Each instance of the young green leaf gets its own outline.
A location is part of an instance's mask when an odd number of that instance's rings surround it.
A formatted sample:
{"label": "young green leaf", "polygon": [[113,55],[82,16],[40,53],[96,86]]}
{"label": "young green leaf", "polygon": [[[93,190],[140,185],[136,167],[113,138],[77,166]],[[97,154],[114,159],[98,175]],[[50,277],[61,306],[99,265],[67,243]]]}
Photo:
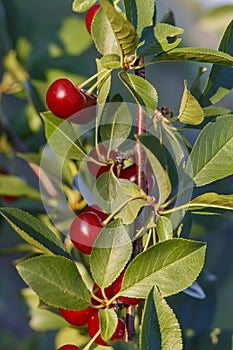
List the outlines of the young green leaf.
{"label": "young green leaf", "polygon": [[134,222],[138,215],[140,210],[144,207],[148,205],[147,201],[144,199],[141,198],[137,199],[133,199],[123,207],[123,208],[115,217],[116,220],[117,218],[121,219],[123,224],[128,225]]}
{"label": "young green leaf", "polygon": [[[210,72],[209,76],[202,94],[199,101],[202,106],[208,106],[214,104],[218,102],[225,96],[230,92],[233,87],[233,69],[228,66],[221,66],[214,64]],[[219,51],[221,51],[233,55],[233,21],[231,21],[227,28],[221,41],[219,47]]]}
{"label": "young green leaf", "polygon": [[156,222],[156,231],[160,242],[173,238],[173,230],[172,223],[169,218],[168,218],[164,216],[159,216]]}
{"label": "young green leaf", "polygon": [[153,289],[152,289],[147,297],[143,311],[142,320],[142,326],[140,334],[140,349],[143,350],[148,350],[161,349],[161,336],[159,326],[158,319],[155,307],[154,299],[153,294]]}
{"label": "young green leaf", "polygon": [[77,159],[82,159],[86,155],[84,150],[78,139],[78,137],[75,132],[71,124],[67,121],[62,120],[56,117],[50,112],[46,112],[41,114],[45,122],[45,127],[46,137],[50,146],[54,151],[56,153],[63,156],[67,156],[67,154],[70,158]]}
{"label": "young green leaf", "polygon": [[152,55],[155,56],[160,55],[165,52],[172,50],[180,44],[181,38],[174,39],[171,43],[170,39],[175,37],[178,35],[183,34],[184,30],[181,28],[176,27],[172,25],[164,23],[158,23],[154,28],[151,26],[147,27],[143,30],[137,50],[137,54],[140,56],[148,56]]}
{"label": "young green leaf", "polygon": [[90,295],[74,262],[63,257],[47,256],[40,256],[28,259],[18,264],[16,268],[22,278],[37,294],[43,301],[49,305],[56,307],[60,307],[73,310],[85,309],[88,305],[90,301]]}
{"label": "young green leaf", "polygon": [[73,0],[72,9],[75,12],[84,12],[88,10],[89,8],[95,4],[96,0]]}
{"label": "young green leaf", "polygon": [[102,67],[110,70],[111,69],[116,69],[121,67],[120,56],[115,54],[106,54],[106,55],[102,57],[99,61],[100,61]]}
{"label": "young green leaf", "polygon": [[163,297],[169,296],[180,292],[192,284],[197,278],[203,267],[205,255],[206,245],[205,243],[182,239],[172,239],[159,243],[140,254],[129,264],[124,275],[122,286],[121,295],[140,298],[146,298],[149,292],[153,286],[157,285]]}
{"label": "young green leaf", "polygon": [[69,256],[61,240],[41,221],[35,217],[28,213],[19,209],[13,208],[0,208],[0,213],[7,221],[16,232],[28,243],[37,249],[38,249],[47,255],[61,255],[66,257],[70,257]]}
{"label": "young green leaf", "polygon": [[3,195],[18,197],[26,197],[35,200],[41,200],[41,196],[39,192],[40,191],[38,191],[27,184],[21,179],[16,176],[12,175],[0,175],[0,196],[5,196]]}
{"label": "young green leaf", "polygon": [[109,54],[120,55],[120,50],[112,28],[107,16],[105,12],[102,7],[97,11],[97,12],[94,17],[92,23],[92,37],[94,41],[96,47],[99,52],[103,55]]}
{"label": "young green leaf", "polygon": [[145,66],[159,62],[166,61],[188,61],[203,62],[216,64],[220,65],[233,66],[233,57],[230,55],[220,51],[212,49],[202,48],[190,47],[185,48],[176,48],[172,50],[162,54],[147,62],[143,65]]}
{"label": "young green leaf", "polygon": [[153,117],[152,116],[154,112],[157,107],[158,101],[158,97],[156,89],[146,80],[138,76],[131,74],[127,73],[123,71],[119,73],[119,77],[120,79],[129,91],[137,103],[141,105],[146,107],[146,111],[149,117]]}
{"label": "young green leaf", "polygon": [[106,110],[101,119],[100,135],[103,143],[104,141],[109,151],[117,148],[126,140],[130,133],[132,128],[132,117],[128,108],[124,102],[120,104],[115,104],[111,104],[107,106]]}
{"label": "young green leaf", "polygon": [[160,329],[161,336],[162,350],[182,350],[183,346],[182,335],[180,326],[175,314],[166,301],[162,296],[157,287],[154,287],[154,301],[157,315]]}
{"label": "young green leaf", "polygon": [[233,170],[232,153],[233,155],[233,140],[232,115],[218,117],[215,122],[208,123],[201,132],[193,148],[187,166],[192,165],[192,174],[190,174],[197,186],[202,186],[232,174]]}
{"label": "young green leaf", "polygon": [[100,0],[100,2],[111,26],[120,49],[122,58],[126,58],[131,55],[135,53],[138,41],[138,36],[136,31],[132,24],[119,12],[109,0]]}
{"label": "young green leaf", "polygon": [[[105,77],[101,82],[98,87],[97,101],[98,103],[98,113],[97,118],[100,118],[101,114],[102,109],[103,110],[105,102],[106,102],[111,86],[111,71],[109,71],[107,75],[106,72],[103,73],[103,75],[106,75]],[[96,63],[98,72],[100,72],[103,68],[102,63],[102,59],[96,59]],[[102,78],[101,74],[98,78],[98,80],[102,79]]]}
{"label": "young green leaf", "polygon": [[115,311],[112,309],[102,309],[104,310],[100,310],[98,314],[100,322],[101,335],[104,340],[106,341],[110,339],[116,329],[118,321],[117,315]]}
{"label": "young green leaf", "polygon": [[153,19],[155,12],[155,4],[154,0],[147,0],[143,1],[139,0],[136,0],[137,20],[137,26],[136,24],[137,31],[139,36],[144,28],[151,25],[153,23]]}
{"label": "young green leaf", "polygon": [[130,258],[132,251],[132,244],[131,240],[127,231],[127,227],[123,225],[119,220],[115,220],[109,223],[100,233],[96,241],[90,257],[90,265],[93,277],[96,283],[102,288],[108,287],[117,277],[123,269]]}
{"label": "young green leaf", "polygon": [[[189,204],[189,210],[195,212],[193,213],[200,211],[200,213],[208,213],[207,209],[212,210],[217,210],[215,211],[222,210],[233,210],[233,195],[221,195],[213,192],[209,192],[201,195],[193,199]],[[213,214],[213,211],[209,213]]]}
{"label": "young green leaf", "polygon": [[180,107],[178,118],[180,122],[188,124],[195,125],[202,123],[204,119],[204,113],[199,103],[196,99],[189,91],[187,87],[186,81],[184,85],[184,90]]}

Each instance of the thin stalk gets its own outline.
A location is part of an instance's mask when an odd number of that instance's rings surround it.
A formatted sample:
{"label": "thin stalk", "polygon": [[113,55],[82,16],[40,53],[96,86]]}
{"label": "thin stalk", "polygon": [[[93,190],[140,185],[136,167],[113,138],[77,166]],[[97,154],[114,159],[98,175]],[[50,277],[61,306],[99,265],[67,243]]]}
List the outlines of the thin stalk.
{"label": "thin stalk", "polygon": [[106,68],[102,70],[93,75],[86,80],[80,84],[78,86],[79,89],[81,89],[91,82],[93,80],[99,76],[100,75],[106,72],[107,71],[109,71]]}
{"label": "thin stalk", "polygon": [[[145,154],[141,144],[137,139],[135,146],[136,165],[137,185],[142,188],[146,194],[146,183],[144,167],[145,167]],[[126,309],[126,315],[127,341],[131,341],[136,333],[135,328],[135,306],[131,305]],[[136,125],[136,134],[141,135],[145,134],[146,124],[146,116],[144,111],[140,105],[137,106]],[[138,237],[133,243],[133,248],[132,259],[134,258],[143,251],[142,241],[142,237]],[[140,215],[135,221],[134,227],[136,235],[142,229],[143,225],[143,217]],[[141,68],[135,71],[135,75],[145,78],[145,71],[144,67],[139,67]],[[143,58],[138,59],[138,65],[142,66],[144,61]]]}

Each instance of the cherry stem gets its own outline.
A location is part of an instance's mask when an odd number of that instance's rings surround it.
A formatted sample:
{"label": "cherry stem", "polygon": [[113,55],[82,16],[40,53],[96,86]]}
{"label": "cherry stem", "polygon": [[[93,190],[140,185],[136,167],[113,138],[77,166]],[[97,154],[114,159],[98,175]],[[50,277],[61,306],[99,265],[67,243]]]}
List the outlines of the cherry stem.
{"label": "cherry stem", "polygon": [[106,72],[107,71],[109,70],[105,68],[104,69],[98,72],[90,77],[86,80],[80,84],[78,86],[79,89],[81,89],[91,82],[93,80],[99,76],[100,75]]}
{"label": "cherry stem", "polygon": [[101,75],[100,77],[97,81],[97,82],[92,85],[90,89],[88,89],[86,93],[89,95],[91,95],[94,91],[100,84],[111,72],[111,70],[108,70],[106,69],[98,73],[103,73],[102,77]]}
{"label": "cherry stem", "polygon": [[90,341],[83,349],[84,350],[89,350],[90,348],[93,344],[97,338],[100,334],[101,330],[99,328],[99,330],[95,335]]}
{"label": "cherry stem", "polygon": [[[136,164],[137,184],[146,194],[146,183],[144,167],[145,167],[145,154],[141,144],[138,139],[136,141],[135,149],[136,159]],[[131,341],[135,334],[135,306],[131,305],[126,309],[126,315],[127,341]],[[137,106],[136,125],[136,134],[141,135],[145,134],[146,124],[146,116],[144,111],[140,105]],[[133,243],[133,248],[132,259],[143,251],[142,241],[142,237],[138,237]],[[135,70],[135,75],[145,78],[145,70],[142,66],[144,62],[143,58],[139,58],[137,63],[141,68]],[[139,216],[135,221],[134,227],[136,234],[142,229],[143,225],[143,217]]]}

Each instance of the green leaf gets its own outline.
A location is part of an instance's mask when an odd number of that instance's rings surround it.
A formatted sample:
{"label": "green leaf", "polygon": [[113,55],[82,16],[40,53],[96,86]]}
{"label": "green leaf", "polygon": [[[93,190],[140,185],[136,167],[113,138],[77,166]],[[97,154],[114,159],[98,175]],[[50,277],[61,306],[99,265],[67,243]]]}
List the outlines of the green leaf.
{"label": "green leaf", "polygon": [[136,53],[140,56],[147,56],[154,55],[156,56],[168,51],[172,50],[180,44],[181,40],[180,38],[170,41],[170,38],[173,38],[180,34],[183,34],[184,30],[182,29],[166,23],[157,23],[155,27],[146,27],[142,33],[142,36]]}
{"label": "green leaf", "polygon": [[198,71],[196,78],[192,84],[190,91],[193,96],[197,98],[201,95],[201,85],[202,81],[201,80],[202,76],[207,70],[207,68],[205,67],[200,67],[199,66]]}
{"label": "green leaf", "polygon": [[172,239],[159,243],[140,254],[129,264],[124,275],[122,286],[121,295],[140,298],[146,298],[149,292],[153,286],[157,285],[160,291],[162,296],[166,297],[180,292],[192,284],[197,278],[203,267],[205,255],[206,245],[205,243],[182,239]]}
{"label": "green leaf", "polygon": [[41,114],[45,122],[45,127],[46,137],[50,146],[53,150],[56,153],[63,156],[68,156],[74,159],[82,159],[86,154],[83,148],[78,139],[78,137],[73,128],[71,124],[67,121],[56,117],[50,112],[46,112]]}
{"label": "green leaf", "polygon": [[140,349],[143,350],[150,350],[161,349],[161,338],[159,326],[158,322],[158,318],[156,312],[153,294],[153,289],[152,289],[149,294],[147,299],[146,300],[143,312],[142,321],[142,326],[140,334]]}
{"label": "green leaf", "polygon": [[158,235],[160,243],[161,242],[173,238],[173,228],[172,223],[168,218],[164,216],[159,216],[156,222],[156,231]]}
{"label": "green leaf", "polygon": [[0,196],[5,196],[3,195],[18,197],[26,197],[35,200],[41,200],[41,197],[40,192],[28,185],[22,180],[16,176],[12,175],[0,175]]}
{"label": "green leaf", "polygon": [[75,12],[84,12],[88,10],[89,8],[95,4],[96,0],[74,0],[72,6],[72,10]]}
{"label": "green leaf", "polygon": [[119,220],[115,220],[109,223],[100,233],[96,241],[90,257],[90,265],[93,277],[96,283],[102,288],[108,287],[117,277],[123,269],[130,258],[132,251],[132,243],[126,228]]}
{"label": "green leaf", "polygon": [[[199,101],[202,106],[207,106],[218,102],[230,92],[233,87],[233,69],[227,66],[223,66],[213,65],[201,97]],[[218,50],[233,55],[233,21],[231,21],[226,30],[222,39]]]}
{"label": "green leaf", "polygon": [[64,246],[61,240],[41,221],[30,214],[26,212],[19,209],[13,208],[0,208],[0,213],[7,221],[11,226],[26,242],[48,255],[60,255],[64,256],[69,257],[69,255],[66,251]]}
{"label": "green leaf", "polygon": [[146,66],[155,63],[165,61],[190,61],[201,62],[212,63],[216,64],[221,65],[233,66],[233,57],[230,55],[220,51],[206,48],[186,47],[188,48],[176,48],[172,50],[162,54],[147,62],[143,65]]}
{"label": "green leaf", "polygon": [[164,202],[169,195],[171,191],[171,184],[168,175],[157,158],[156,157],[150,150],[150,149],[143,145],[142,145],[148,159],[154,175],[158,189],[158,195],[157,193],[158,198],[156,198],[157,206],[158,207]]}
{"label": "green leaf", "polygon": [[126,140],[129,135],[131,131],[132,125],[132,117],[128,108],[125,103],[119,104],[109,104],[103,114],[105,115],[101,118],[101,122],[100,133],[102,141],[105,143],[106,147],[109,151],[117,148]]}
{"label": "green leaf", "polygon": [[114,34],[113,30],[106,14],[102,7],[96,12],[96,13],[93,19],[92,24],[91,31],[92,29],[92,37],[94,41],[96,47],[99,52],[103,55],[109,54],[120,55],[120,52],[117,41]]}
{"label": "green leaf", "polygon": [[115,54],[108,54],[104,56],[100,59],[101,65],[102,67],[108,69],[116,69],[121,67],[120,56]]}
{"label": "green leaf", "polygon": [[218,117],[215,122],[207,124],[201,132],[196,142],[190,155],[190,158],[187,165],[192,165],[192,174],[190,174],[197,186],[202,186],[232,174],[233,170],[232,153],[233,155],[233,130],[232,125],[233,119],[233,115]]}
{"label": "green leaf", "polygon": [[[157,159],[167,173],[173,187],[176,187],[178,182],[177,171],[179,164],[180,163],[176,164],[176,158],[181,151],[178,147],[178,142],[176,142],[176,147],[172,146],[167,140],[168,134],[167,136],[163,129],[160,131],[163,133],[162,138],[163,144],[157,137],[153,135],[137,135],[137,137],[144,146],[150,150]],[[156,178],[157,171],[156,170],[155,177]],[[175,135],[172,136],[175,138]],[[174,154],[173,156],[172,151]]]}
{"label": "green leaf", "polygon": [[24,299],[29,307],[29,311],[30,319],[29,324],[32,329],[38,332],[48,331],[51,330],[55,330],[61,327],[67,326],[67,322],[59,315],[54,313],[48,310],[39,308],[38,305],[40,304],[40,300],[38,296],[34,291],[29,288],[24,288],[26,289],[21,290],[21,295]]}
{"label": "green leaf", "polygon": [[183,346],[182,335],[180,326],[175,314],[166,301],[162,296],[156,286],[154,289],[154,301],[157,315],[161,334],[162,350],[182,350]]}
{"label": "green leaf", "polygon": [[204,119],[204,113],[200,105],[194,96],[188,91],[186,81],[184,85],[184,90],[180,107],[178,118],[180,122],[188,124],[195,125],[200,124]]}
{"label": "green leaf", "polygon": [[145,27],[149,26],[153,23],[153,19],[155,12],[155,4],[154,0],[147,0],[143,1],[139,0],[135,0],[136,4],[137,14],[137,26],[136,24],[138,35],[140,35],[142,31]]}
{"label": "green leaf", "polygon": [[141,77],[137,76],[133,74],[129,74],[123,71],[119,73],[119,77],[120,79],[129,91],[137,103],[141,105],[146,107],[146,111],[149,117],[152,117],[154,112],[157,107],[158,101],[158,97],[156,89],[146,80]]}
{"label": "green leaf", "polygon": [[123,224],[128,225],[134,222],[138,215],[140,210],[144,207],[148,205],[147,201],[144,199],[139,199],[133,199],[128,203],[124,206],[124,207],[115,217],[116,220],[117,218],[121,219]]}
{"label": "green leaf", "polygon": [[138,36],[136,31],[132,24],[119,12],[109,0],[99,0],[107,16],[109,22],[111,26],[120,49],[122,57],[124,58],[134,54],[138,43]]}
{"label": "green leaf", "polygon": [[90,301],[90,296],[88,291],[74,262],[63,257],[49,256],[40,256],[38,257],[30,258],[18,264],[16,267],[23,280],[33,289],[42,300],[49,305],[56,307],[60,307],[73,310],[85,309],[88,305]]}
{"label": "green leaf", "polygon": [[203,108],[205,118],[206,117],[212,117],[223,116],[229,114],[230,114],[231,110],[223,107],[207,107]]}
{"label": "green leaf", "polygon": [[[200,211],[200,213],[208,214],[208,209],[217,211],[218,209],[223,210],[233,210],[233,195],[226,195],[218,194],[213,192],[209,192],[201,195],[195,198],[189,203],[189,208],[187,208],[191,211]],[[209,213],[213,214],[213,211]]]}
{"label": "green leaf", "polygon": [[102,337],[105,341],[109,340],[115,331],[117,326],[118,320],[118,318],[116,312],[112,309],[102,309],[104,310],[100,310],[98,314],[100,322],[101,335]]}
{"label": "green leaf", "polygon": [[[106,75],[104,79],[102,80],[101,81],[98,87],[97,101],[98,103],[98,113],[97,118],[99,122],[99,120],[105,103],[109,94],[109,93],[111,86],[111,71],[109,71],[107,75],[105,71],[103,74],[104,75]],[[103,68],[102,63],[102,59],[96,59],[97,69],[99,73]],[[102,75],[98,76],[98,80],[102,79]]]}

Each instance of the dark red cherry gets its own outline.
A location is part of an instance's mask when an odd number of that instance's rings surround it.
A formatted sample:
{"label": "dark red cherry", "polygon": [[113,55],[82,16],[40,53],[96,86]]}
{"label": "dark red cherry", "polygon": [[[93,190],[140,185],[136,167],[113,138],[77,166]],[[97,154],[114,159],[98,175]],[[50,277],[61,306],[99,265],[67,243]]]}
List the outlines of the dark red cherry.
{"label": "dark red cherry", "polygon": [[[118,300],[125,304],[130,305],[135,305],[141,303],[144,299],[140,298],[136,298],[121,296],[117,298],[119,299]],[[113,284],[114,294],[115,294],[119,293],[122,287],[122,282],[124,275],[125,271],[122,271],[120,275],[118,277]]]}
{"label": "dark red cherry", "polygon": [[80,251],[85,254],[91,254],[92,249],[96,239],[98,236],[103,227],[99,217],[96,214],[92,213],[87,213],[83,212],[76,217],[72,223],[70,229],[70,236],[71,240],[76,248]]}
{"label": "dark red cherry", "polygon": [[91,317],[95,309],[91,307],[87,307],[86,309],[80,310],[69,310],[61,308],[59,309],[61,314],[66,321],[71,324],[75,326],[83,326],[87,324]]}
{"label": "dark red cherry", "polygon": [[[89,170],[94,177],[97,178],[102,174],[105,172],[109,171],[111,166],[110,164],[107,164],[107,152],[106,147],[102,144],[98,144],[98,148],[100,155],[97,152],[96,146],[90,151],[89,156],[96,160],[97,161],[102,164],[106,163],[106,165],[103,165],[97,164],[91,160],[87,162],[87,165]],[[111,150],[109,155],[109,159],[114,160],[115,160],[118,155],[118,153],[113,150]],[[114,167],[114,174],[116,170],[116,167]]]}
{"label": "dark red cherry", "polygon": [[84,212],[87,213],[91,213],[95,214],[99,217],[101,222],[103,222],[108,216],[108,214],[104,213],[98,205],[94,204],[94,205],[89,206],[85,208]]}
{"label": "dark red cherry", "polygon": [[86,99],[84,95],[70,80],[65,78],[61,78],[53,82],[48,89],[46,96],[46,100],[48,107],[54,115],[62,119],[66,119],[85,108],[86,103]]}
{"label": "dark red cherry", "polygon": [[[106,300],[105,299],[99,286],[95,283],[94,282],[93,290],[93,294],[95,294],[99,299],[104,300]],[[113,285],[109,285],[111,286],[105,288],[104,291],[106,296],[109,300],[113,298],[115,294],[114,292]],[[101,303],[96,300],[97,299],[92,298],[91,301],[92,304],[94,305],[98,305]]]}
{"label": "dark red cherry", "polygon": [[96,13],[100,7],[102,5],[98,4],[96,4],[92,6],[88,11],[86,15],[85,21],[87,30],[91,36],[91,28],[93,19]]}
{"label": "dark red cherry", "polygon": [[[91,338],[93,338],[99,330],[100,328],[100,323],[98,315],[98,311],[96,311],[92,316],[88,324],[88,331]],[[125,333],[125,322],[120,318],[118,318],[118,322],[117,327],[114,333],[110,339],[112,341],[120,339],[122,339]],[[101,345],[106,346],[108,345],[102,338],[100,334],[95,340],[95,343]]]}
{"label": "dark red cherry", "polygon": [[57,350],[80,350],[80,348],[72,344],[67,344],[62,346]]}

